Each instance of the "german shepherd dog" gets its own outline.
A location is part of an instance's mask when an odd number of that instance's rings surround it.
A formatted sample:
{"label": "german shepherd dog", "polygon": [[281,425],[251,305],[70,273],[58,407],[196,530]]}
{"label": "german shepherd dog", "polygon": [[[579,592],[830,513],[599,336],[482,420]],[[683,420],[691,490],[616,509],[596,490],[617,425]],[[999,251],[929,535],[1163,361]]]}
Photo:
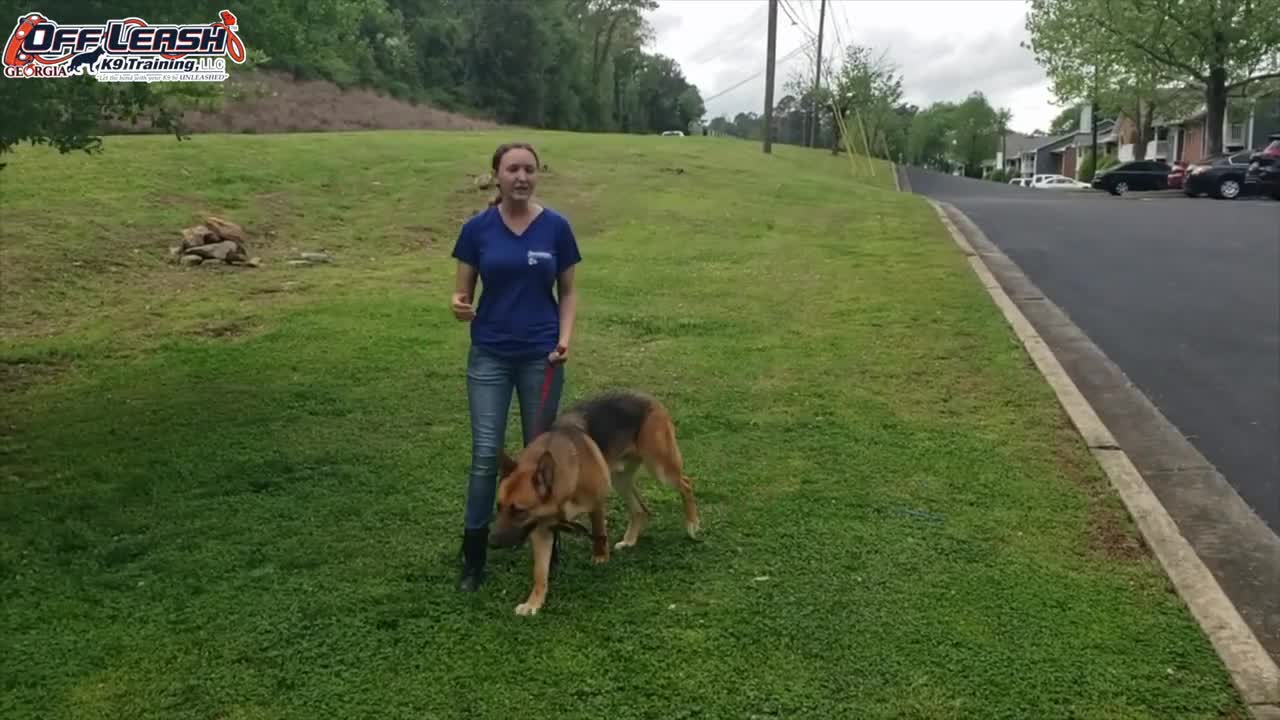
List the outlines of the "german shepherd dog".
{"label": "german shepherd dog", "polygon": [[598,564],[609,561],[609,550],[605,514],[610,488],[616,489],[628,505],[629,521],[622,539],[613,548],[619,550],[635,545],[642,530],[647,526],[650,513],[635,485],[635,471],[643,463],[652,475],[678,491],[682,497],[686,533],[696,539],[699,519],[690,479],[684,474],[682,456],[676,441],[673,422],[666,408],[655,397],[635,391],[619,391],[590,398],[569,408],[512,460],[502,451],[497,503],[498,509],[490,544],[494,547],[516,547],[531,538],[533,549],[533,587],[529,597],[514,610],[519,615],[535,615],[544,603],[554,531],[560,529],[586,531],[574,518],[589,513],[593,543],[592,562]]}

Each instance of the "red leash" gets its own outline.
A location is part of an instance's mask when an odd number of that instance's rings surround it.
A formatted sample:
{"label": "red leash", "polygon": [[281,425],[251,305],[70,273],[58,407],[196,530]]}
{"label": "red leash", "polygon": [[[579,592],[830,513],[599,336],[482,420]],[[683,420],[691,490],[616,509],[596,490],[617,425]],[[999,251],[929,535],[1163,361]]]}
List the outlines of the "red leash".
{"label": "red leash", "polygon": [[[555,369],[555,364],[548,362],[540,392],[540,399],[538,409],[535,418],[535,430],[537,430],[537,424],[541,423],[542,417],[550,391],[553,380]],[[536,437],[539,433],[535,431],[534,436]]]}

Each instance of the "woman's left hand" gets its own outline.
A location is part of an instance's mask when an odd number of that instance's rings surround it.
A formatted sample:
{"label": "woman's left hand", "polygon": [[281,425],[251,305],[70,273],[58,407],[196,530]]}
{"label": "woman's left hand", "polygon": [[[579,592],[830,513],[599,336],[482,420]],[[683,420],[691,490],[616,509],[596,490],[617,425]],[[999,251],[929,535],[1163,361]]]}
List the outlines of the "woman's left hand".
{"label": "woman's left hand", "polygon": [[548,361],[553,365],[562,364],[567,361],[568,351],[567,345],[563,344],[558,344],[554,350],[548,355]]}

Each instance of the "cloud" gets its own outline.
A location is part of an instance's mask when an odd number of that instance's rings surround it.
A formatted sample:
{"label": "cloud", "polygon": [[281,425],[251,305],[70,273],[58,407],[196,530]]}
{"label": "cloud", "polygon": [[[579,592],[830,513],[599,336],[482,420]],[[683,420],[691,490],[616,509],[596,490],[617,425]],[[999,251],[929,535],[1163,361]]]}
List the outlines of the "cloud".
{"label": "cloud", "polygon": [[934,101],[960,99],[975,91],[982,91],[995,105],[1026,88],[1037,86],[1045,80],[1044,70],[1035,63],[1030,51],[1021,48],[1006,30],[990,30],[961,39],[949,38],[923,38],[904,31],[891,31],[877,39],[889,53],[889,57],[904,78],[904,94],[923,105]]}
{"label": "cloud", "polygon": [[647,18],[655,34],[661,36],[661,35],[673,33],[679,30],[683,23],[683,19],[678,13],[668,10],[660,9]]}
{"label": "cloud", "polygon": [[[903,78],[905,100],[923,106],[939,100],[958,101],[980,89],[993,105],[1012,108],[1016,129],[1044,128],[1059,110],[1053,103],[1044,71],[1036,64],[1032,53],[1019,45],[1028,36],[1024,27],[1026,3],[1018,0],[955,0],[927,1],[828,0],[824,28],[824,56],[829,59],[842,55],[838,48],[841,42],[870,46],[877,55],[883,50]],[[764,70],[766,50],[767,4],[761,0],[661,0],[660,9],[649,17],[679,16],[679,25],[666,18],[655,24],[656,38],[651,50],[673,57],[706,98]],[[785,85],[794,72],[813,60],[804,54],[781,63],[785,53],[810,41],[810,36],[779,9],[774,98],[785,96]],[[755,78],[707,104],[709,117],[746,111],[762,112],[765,81]],[[820,7],[818,0],[786,0],[803,24],[816,30]]]}

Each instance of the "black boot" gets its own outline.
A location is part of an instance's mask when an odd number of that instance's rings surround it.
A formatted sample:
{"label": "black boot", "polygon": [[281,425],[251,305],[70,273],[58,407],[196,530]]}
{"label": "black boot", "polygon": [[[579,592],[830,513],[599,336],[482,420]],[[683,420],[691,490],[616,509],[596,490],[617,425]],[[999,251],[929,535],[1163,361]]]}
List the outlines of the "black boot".
{"label": "black boot", "polygon": [[459,582],[458,589],[464,592],[475,592],[484,581],[487,549],[488,527],[477,529],[469,529],[464,531],[462,547],[463,563],[463,571]]}

